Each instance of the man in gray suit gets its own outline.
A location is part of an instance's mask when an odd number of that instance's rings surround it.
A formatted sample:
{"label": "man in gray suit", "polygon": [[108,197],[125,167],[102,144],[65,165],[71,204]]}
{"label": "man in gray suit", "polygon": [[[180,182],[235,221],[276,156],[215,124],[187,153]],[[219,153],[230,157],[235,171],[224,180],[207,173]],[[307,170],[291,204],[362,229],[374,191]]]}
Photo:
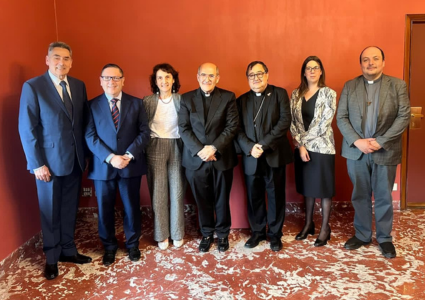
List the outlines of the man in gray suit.
{"label": "man in gray suit", "polygon": [[342,156],[347,158],[347,167],[350,178],[353,184],[352,203],[355,210],[354,223],[355,235],[346,242],[344,247],[349,250],[357,249],[371,242],[372,234],[372,204],[371,197],[373,191],[375,202],[376,239],[383,255],[388,258],[396,257],[396,251],[391,236],[393,217],[392,195],[391,194],[395,179],[397,166],[401,162],[402,144],[401,135],[409,124],[410,112],[410,105],[405,82],[400,79],[382,74],[385,63],[384,53],[380,48],[372,46],[364,49],[360,55],[360,64],[363,75],[347,82],[344,87],[340,98],[337,114],[337,124],[343,136]]}

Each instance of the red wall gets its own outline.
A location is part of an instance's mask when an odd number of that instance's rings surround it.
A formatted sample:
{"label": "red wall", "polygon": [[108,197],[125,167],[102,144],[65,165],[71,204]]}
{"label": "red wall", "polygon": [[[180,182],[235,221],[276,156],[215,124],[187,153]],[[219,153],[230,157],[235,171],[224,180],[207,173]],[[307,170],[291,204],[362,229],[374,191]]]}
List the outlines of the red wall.
{"label": "red wall", "polygon": [[[375,44],[383,48],[386,55],[386,74],[403,77],[405,14],[425,13],[425,1],[380,0],[373,2],[364,0],[352,1],[300,1],[278,0],[263,1],[243,0],[218,0],[207,3],[188,0],[158,2],[134,0],[118,1],[105,0],[99,1],[56,1],[58,39],[70,44],[74,51],[74,61],[71,75],[85,80],[90,98],[102,93],[98,78],[101,67],[110,61],[122,66],[126,74],[126,92],[142,97],[149,94],[148,76],[154,64],[167,61],[179,70],[182,86],[181,93],[197,87],[196,72],[198,65],[209,60],[220,66],[221,80],[218,86],[234,91],[238,96],[249,89],[244,73],[247,64],[253,60],[263,60],[270,68],[270,83],[284,87],[290,93],[298,85],[300,68],[303,60],[310,55],[318,55],[325,65],[328,85],[340,94],[344,82],[360,74],[358,59],[359,52],[368,45]],[[32,178],[25,170],[25,163],[17,132],[18,102],[22,81],[46,71],[43,60],[48,43],[55,39],[54,0],[16,2],[1,0],[1,19],[3,43],[1,48],[2,66],[0,78],[3,86],[0,102],[2,144],[0,155],[4,166],[0,172],[0,239],[7,247],[0,247],[0,260],[39,230],[38,211],[36,204],[35,186]],[[345,160],[337,156],[337,192],[336,201],[350,201],[351,185],[346,172]],[[288,201],[301,201],[301,197],[295,193],[292,165],[288,169]],[[239,168],[231,198],[245,198]],[[340,152],[341,136],[336,129],[337,152]],[[145,189],[142,193],[143,203],[150,203]],[[87,201],[83,199],[82,204],[87,205]],[[397,191],[395,198],[400,199]]]}
{"label": "red wall", "polygon": [[0,261],[41,230],[40,225],[34,177],[26,171],[26,162],[18,134],[18,119],[19,101],[22,84],[28,79],[38,75],[46,70],[45,59],[48,44],[55,39],[55,27],[53,3],[50,1],[41,6],[38,1],[26,1],[25,5],[20,1],[0,0],[1,13],[0,17],[1,39],[0,55],[1,59],[0,78],[0,144],[0,232]]}
{"label": "red wall", "polygon": [[[375,44],[383,48],[387,59],[385,73],[399,77],[403,76],[405,13],[425,12],[425,1],[374,1],[328,1],[234,1],[220,0],[206,4],[189,0],[163,2],[159,4],[130,0],[118,5],[116,1],[104,0],[101,5],[95,1],[75,1],[71,4],[63,2],[58,3],[58,19],[59,38],[68,42],[73,46],[75,53],[73,74],[87,82],[89,96],[93,97],[102,92],[98,79],[100,69],[105,63],[114,62],[122,66],[126,74],[126,91],[141,97],[150,94],[148,78],[154,63],[169,62],[180,71],[182,92],[197,88],[196,73],[198,65],[206,61],[215,62],[220,68],[221,80],[218,86],[234,91],[238,96],[249,89],[244,73],[247,64],[253,60],[263,60],[270,69],[270,83],[284,87],[290,94],[299,82],[301,64],[308,55],[318,55],[322,60],[327,72],[327,84],[339,94],[345,81],[361,74],[358,57],[364,47]],[[349,201],[352,187],[346,171],[345,159],[337,156],[337,191],[336,201]],[[295,191],[292,164],[288,170],[287,198],[289,202],[303,201]],[[342,138],[334,123],[338,154]],[[142,202],[149,204],[148,191],[142,191]],[[232,195],[243,193],[241,186],[235,186]],[[393,194],[396,200],[400,199],[398,191]]]}

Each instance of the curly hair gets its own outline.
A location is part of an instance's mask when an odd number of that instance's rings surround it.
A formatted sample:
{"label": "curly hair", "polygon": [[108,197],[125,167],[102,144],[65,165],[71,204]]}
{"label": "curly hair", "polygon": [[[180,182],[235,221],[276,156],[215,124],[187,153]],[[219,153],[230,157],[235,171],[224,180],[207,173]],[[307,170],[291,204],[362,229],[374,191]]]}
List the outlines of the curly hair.
{"label": "curly hair", "polygon": [[158,64],[153,67],[153,71],[149,78],[150,82],[151,90],[154,94],[155,93],[159,92],[159,89],[156,84],[156,75],[158,70],[161,70],[172,75],[174,80],[174,83],[172,87],[172,91],[176,94],[179,90],[181,85],[180,84],[178,74],[179,74],[170,64],[166,63],[160,63],[162,64]]}

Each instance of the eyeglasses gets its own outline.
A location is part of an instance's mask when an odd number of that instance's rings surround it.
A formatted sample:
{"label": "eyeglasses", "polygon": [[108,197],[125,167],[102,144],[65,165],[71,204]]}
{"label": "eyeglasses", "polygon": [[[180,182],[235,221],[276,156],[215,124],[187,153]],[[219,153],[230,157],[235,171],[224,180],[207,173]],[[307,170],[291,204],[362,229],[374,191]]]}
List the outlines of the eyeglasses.
{"label": "eyeglasses", "polygon": [[262,79],[265,73],[266,75],[266,72],[259,72],[254,74],[249,74],[246,76],[250,79],[248,80],[254,80],[256,76],[258,79]]}
{"label": "eyeglasses", "polygon": [[318,66],[314,66],[316,67],[306,67],[305,69],[306,71],[312,73],[310,72],[320,71],[321,68]]}
{"label": "eyeglasses", "polygon": [[218,75],[213,74],[209,74],[201,73],[202,74],[198,74],[202,80],[203,79],[210,78],[208,79],[212,80]]}
{"label": "eyeglasses", "polygon": [[116,76],[99,76],[105,81],[110,81],[111,79],[115,82],[121,81],[120,80],[124,77],[122,76],[120,77]]}

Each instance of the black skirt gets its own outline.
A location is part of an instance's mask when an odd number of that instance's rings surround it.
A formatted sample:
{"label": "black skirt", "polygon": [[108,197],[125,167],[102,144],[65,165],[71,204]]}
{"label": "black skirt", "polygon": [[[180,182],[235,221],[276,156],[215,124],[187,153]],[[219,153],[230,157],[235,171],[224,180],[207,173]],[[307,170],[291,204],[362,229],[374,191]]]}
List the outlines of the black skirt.
{"label": "black skirt", "polygon": [[297,148],[294,153],[295,157],[295,174],[296,188],[297,192],[307,197],[322,198],[332,198],[335,194],[335,155],[331,154],[322,154],[308,151],[311,160],[307,162],[303,162],[300,157],[299,151]]}

